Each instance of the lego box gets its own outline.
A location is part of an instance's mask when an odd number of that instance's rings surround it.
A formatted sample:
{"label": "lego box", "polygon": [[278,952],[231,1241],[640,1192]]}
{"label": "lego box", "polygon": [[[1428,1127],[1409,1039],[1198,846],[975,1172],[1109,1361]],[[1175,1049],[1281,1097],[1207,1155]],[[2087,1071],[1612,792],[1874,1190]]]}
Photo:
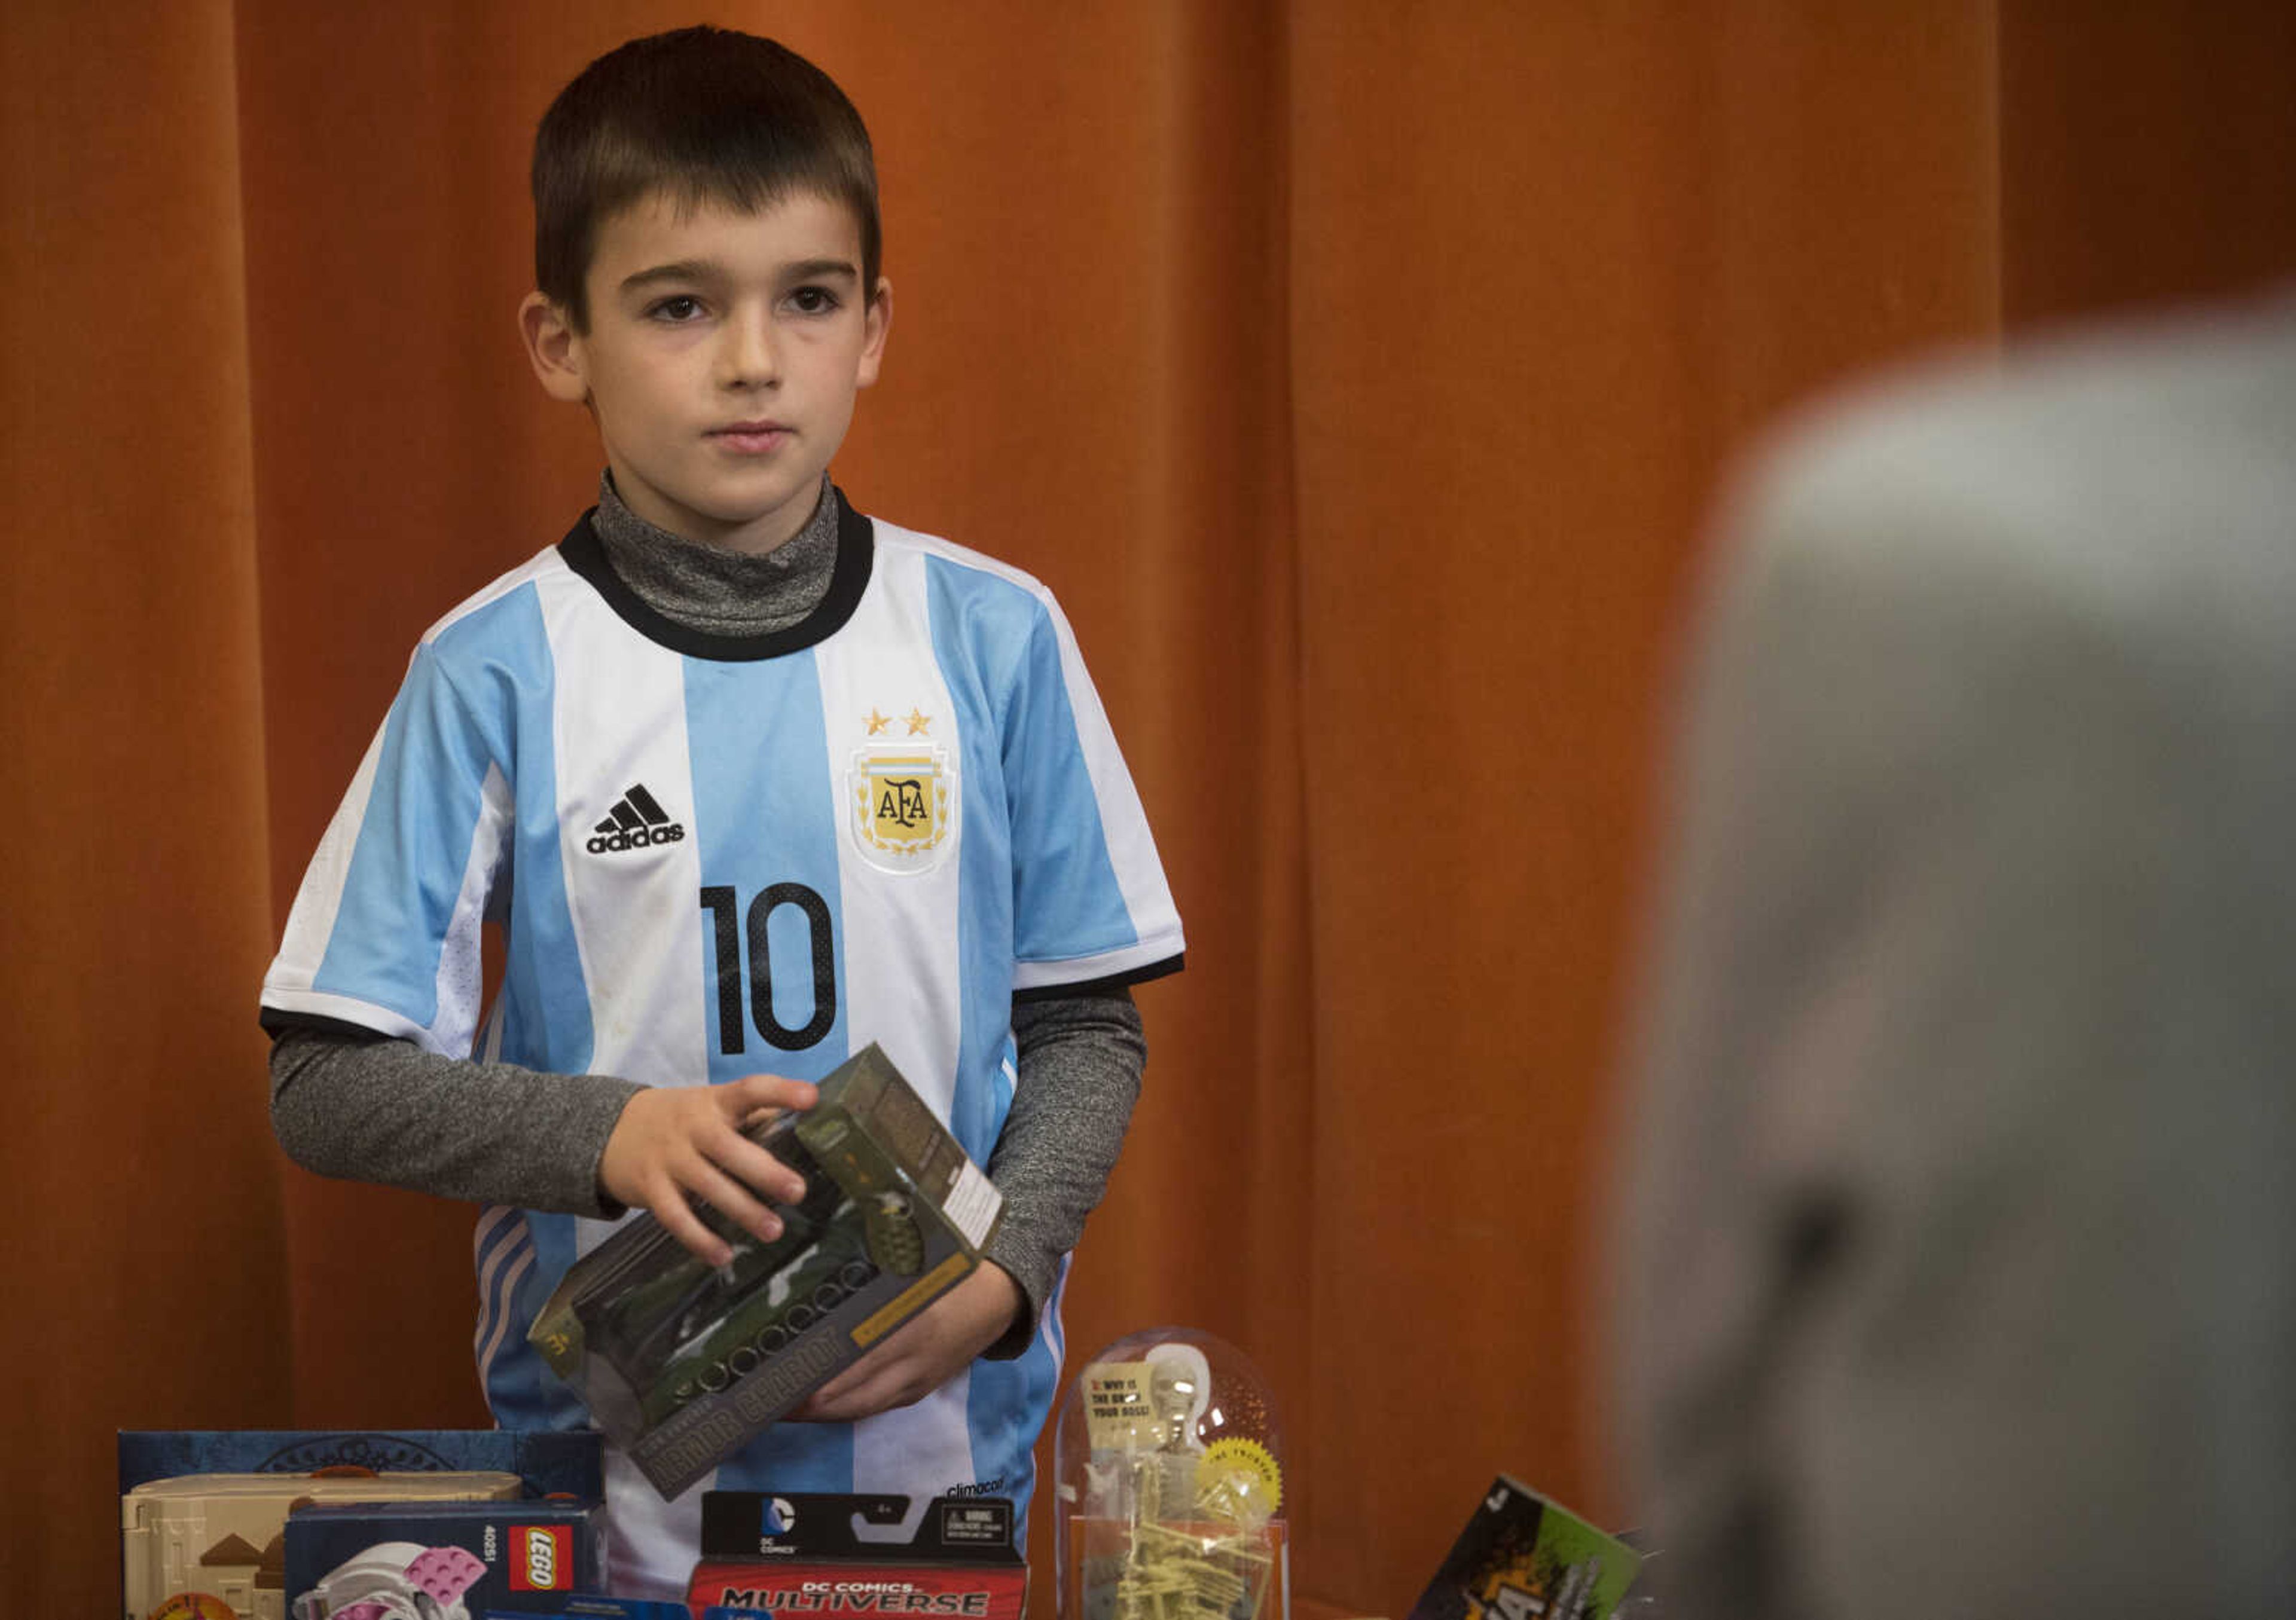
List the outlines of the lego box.
{"label": "lego box", "polygon": [[701,1552],[687,1595],[698,1612],[713,1604],[767,1608],[782,1620],[808,1616],[955,1616],[964,1620],[1020,1620],[1027,1597],[1027,1569],[1017,1545],[1014,1506],[1004,1499],[946,1496],[931,1499],[908,1531],[909,1497],[839,1493],[769,1493],[712,1491],[702,1496]]}
{"label": "lego box", "polygon": [[118,1441],[122,1532],[122,1615],[132,1620],[289,1620],[284,1529],[291,1510],[299,1503],[422,1500],[475,1501],[557,1493],[596,1501],[603,1490],[601,1441],[595,1434],[516,1434],[502,1431],[123,1431]]}
{"label": "lego box", "polygon": [[603,1591],[606,1551],[602,1505],[562,1500],[328,1504],[297,1508],[285,1527],[285,1574],[291,1620],[383,1620],[403,1613],[413,1620],[464,1620],[482,1608],[530,1614],[560,1612],[571,1594]]}
{"label": "lego box", "polygon": [[648,1214],[631,1220],[572,1267],[536,1320],[529,1337],[664,1498],[673,1497],[972,1271],[1002,1210],[1001,1195],[873,1043],[826,1076],[812,1110],[775,1116],[751,1136],[806,1177],[806,1196],[780,1210],[786,1230],[774,1243],[762,1243],[705,1206],[701,1215],[734,1249],[726,1267],[708,1266]]}

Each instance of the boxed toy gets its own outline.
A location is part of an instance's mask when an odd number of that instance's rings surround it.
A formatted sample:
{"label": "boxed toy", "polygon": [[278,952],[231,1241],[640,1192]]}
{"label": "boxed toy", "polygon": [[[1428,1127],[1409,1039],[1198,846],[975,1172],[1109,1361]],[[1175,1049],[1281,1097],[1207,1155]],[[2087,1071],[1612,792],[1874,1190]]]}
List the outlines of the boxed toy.
{"label": "boxed toy", "polygon": [[291,1514],[285,1530],[285,1573],[291,1620],[465,1620],[482,1607],[533,1614],[558,1611],[570,1594],[603,1591],[606,1552],[602,1505],[563,1500],[524,1500],[485,1502],[363,1503],[300,1506]]}
{"label": "boxed toy", "polygon": [[1641,1558],[1632,1548],[1505,1476],[1497,1478],[1409,1616],[1414,1620],[1609,1620],[1640,1570]]}
{"label": "boxed toy", "polygon": [[714,1604],[765,1608],[782,1618],[822,1615],[965,1616],[969,1620],[1020,1620],[1025,1600],[1028,1572],[1017,1543],[1014,1506],[1004,1499],[944,1496],[928,1502],[913,1532],[906,1532],[911,1501],[906,1496],[837,1493],[769,1493],[712,1491],[702,1496],[701,1555],[688,1595],[697,1610]]}
{"label": "boxed toy", "polygon": [[786,1229],[774,1243],[762,1243],[705,1206],[701,1215],[734,1250],[726,1267],[708,1266],[648,1214],[631,1220],[571,1267],[529,1330],[529,1338],[666,1499],[676,1495],[860,1354],[972,1272],[1002,1209],[1001,1196],[873,1043],[826,1076],[812,1110],[775,1116],[750,1135],[806,1177],[808,1191],[797,1204],[779,1209]]}
{"label": "boxed toy", "polygon": [[545,1616],[506,1616],[489,1608],[486,1620],[775,1620],[763,1608],[703,1608],[699,1616],[682,1604],[661,1604],[644,1597],[570,1597],[564,1608],[555,1608]]}
{"label": "boxed toy", "polygon": [[600,1437],[594,1434],[512,1434],[500,1431],[327,1432],[299,1431],[125,1431],[118,1440],[122,1531],[122,1612],[127,1620],[288,1620],[284,1526],[298,1502],[502,1499],[556,1491],[597,1501],[603,1486]]}
{"label": "boxed toy", "polygon": [[487,1620],[775,1620],[763,1608],[703,1608],[699,1616],[682,1604],[663,1604],[641,1597],[570,1597],[564,1608],[555,1608],[547,1616],[509,1616],[487,1610]]}

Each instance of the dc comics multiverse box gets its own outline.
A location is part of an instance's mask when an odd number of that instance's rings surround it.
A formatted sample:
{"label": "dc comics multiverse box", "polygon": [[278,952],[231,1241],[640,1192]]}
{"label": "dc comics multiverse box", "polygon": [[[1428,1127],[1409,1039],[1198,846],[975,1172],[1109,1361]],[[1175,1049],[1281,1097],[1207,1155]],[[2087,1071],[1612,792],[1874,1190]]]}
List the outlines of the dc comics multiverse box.
{"label": "dc comics multiverse box", "polygon": [[701,1551],[687,1595],[697,1610],[714,1604],[766,1608],[783,1620],[808,1616],[953,1616],[962,1620],[1020,1620],[1026,1597],[1027,1568],[1015,1541],[1016,1515],[1012,1501],[998,1498],[934,1497],[913,1518],[910,1497],[862,1493],[772,1493],[713,1491],[702,1496]]}

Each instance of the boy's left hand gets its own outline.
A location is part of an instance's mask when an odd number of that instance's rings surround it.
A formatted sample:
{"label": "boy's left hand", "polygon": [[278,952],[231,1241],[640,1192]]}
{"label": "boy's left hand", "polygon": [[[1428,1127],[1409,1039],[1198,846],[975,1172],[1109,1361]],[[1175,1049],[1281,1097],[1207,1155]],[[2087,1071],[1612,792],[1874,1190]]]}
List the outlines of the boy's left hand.
{"label": "boy's left hand", "polygon": [[940,1387],[1004,1335],[1023,1302],[1020,1288],[1002,1268],[985,1259],[972,1272],[916,1317],[824,1385],[782,1420],[787,1421],[849,1421],[915,1403]]}

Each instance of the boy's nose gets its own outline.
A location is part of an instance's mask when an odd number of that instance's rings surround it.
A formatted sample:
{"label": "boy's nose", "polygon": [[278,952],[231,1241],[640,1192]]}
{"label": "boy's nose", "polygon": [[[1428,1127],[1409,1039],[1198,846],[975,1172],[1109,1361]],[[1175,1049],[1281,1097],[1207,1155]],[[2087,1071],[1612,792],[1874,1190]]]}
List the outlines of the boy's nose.
{"label": "boy's nose", "polygon": [[771,321],[764,316],[744,316],[727,322],[718,361],[721,384],[730,388],[753,388],[773,385],[778,379],[778,363]]}

